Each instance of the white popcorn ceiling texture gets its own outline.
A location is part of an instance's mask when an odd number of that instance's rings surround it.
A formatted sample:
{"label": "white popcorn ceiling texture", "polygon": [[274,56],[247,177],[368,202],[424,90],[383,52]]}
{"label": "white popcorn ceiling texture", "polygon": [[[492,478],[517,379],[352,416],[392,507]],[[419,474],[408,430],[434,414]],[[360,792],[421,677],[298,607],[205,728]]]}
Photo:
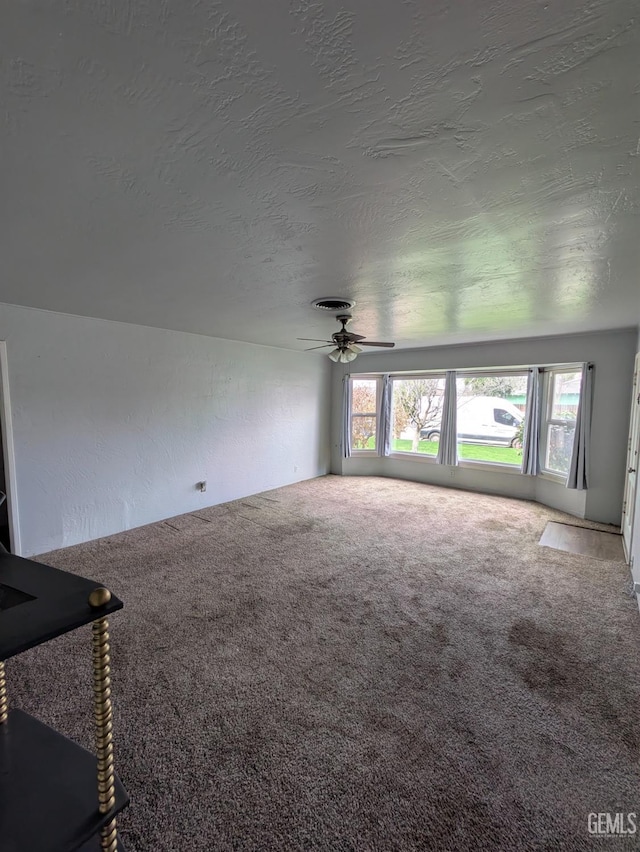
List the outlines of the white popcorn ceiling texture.
{"label": "white popcorn ceiling texture", "polygon": [[270,1],[32,0],[7,6],[0,31],[2,267],[0,301],[301,350],[295,337],[324,337],[339,328],[332,317],[310,309],[312,298],[338,295],[357,299],[352,330],[404,347],[633,325],[640,320],[640,27],[637,0],[455,0]]}

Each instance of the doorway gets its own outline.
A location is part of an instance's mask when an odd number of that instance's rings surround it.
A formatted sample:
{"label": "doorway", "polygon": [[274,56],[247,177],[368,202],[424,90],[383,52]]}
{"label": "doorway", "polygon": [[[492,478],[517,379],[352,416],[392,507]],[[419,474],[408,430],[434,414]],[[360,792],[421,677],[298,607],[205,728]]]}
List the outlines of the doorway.
{"label": "doorway", "polygon": [[0,489],[6,497],[0,505],[0,542],[8,550],[17,555],[21,555],[21,547],[17,508],[16,479],[11,412],[9,388],[9,380],[6,341],[0,340]]}
{"label": "doorway", "polygon": [[633,535],[639,455],[640,445],[640,352],[635,357],[629,437],[623,503],[622,528],[623,545],[627,562],[630,562]]}
{"label": "doorway", "polygon": [[1,447],[0,457],[0,542],[6,550],[11,551],[11,542],[9,526],[9,519],[7,501],[7,488],[5,480],[4,446],[2,426],[0,422],[0,449]]}

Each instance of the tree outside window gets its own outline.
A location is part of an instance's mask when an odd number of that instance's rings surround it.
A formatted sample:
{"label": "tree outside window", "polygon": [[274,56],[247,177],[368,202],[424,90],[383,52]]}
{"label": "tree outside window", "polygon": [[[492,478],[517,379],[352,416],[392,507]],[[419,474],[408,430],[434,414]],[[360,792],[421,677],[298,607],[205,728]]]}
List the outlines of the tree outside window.
{"label": "tree outside window", "polygon": [[376,450],[377,416],[377,401],[378,379],[353,379],[351,386],[351,406],[352,410],[351,425],[351,445],[353,450]]}
{"label": "tree outside window", "polygon": [[420,452],[421,432],[428,427],[439,430],[441,421],[444,398],[444,377],[439,377],[414,379],[394,379],[392,403],[393,410],[392,421],[394,444],[397,448],[406,433],[410,433],[411,447],[410,452]]}
{"label": "tree outside window", "polygon": [[485,396],[505,399],[512,404],[524,415],[526,408],[527,382],[527,373],[520,374],[492,375],[469,377],[464,377],[458,383],[458,398],[473,396]]}

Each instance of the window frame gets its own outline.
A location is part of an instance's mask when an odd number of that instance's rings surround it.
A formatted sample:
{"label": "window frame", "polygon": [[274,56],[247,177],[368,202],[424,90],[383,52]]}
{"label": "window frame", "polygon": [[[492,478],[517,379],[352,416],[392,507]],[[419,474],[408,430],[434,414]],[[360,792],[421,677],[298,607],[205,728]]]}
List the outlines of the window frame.
{"label": "window frame", "polygon": [[[456,380],[462,379],[485,378],[499,378],[512,376],[525,377],[529,374],[530,367],[518,366],[506,368],[485,368],[456,370]],[[502,473],[521,474],[521,464],[508,462],[486,461],[479,459],[464,459],[459,456],[458,467],[480,468]],[[526,419],[526,401],[523,416]],[[462,443],[458,440],[458,446]]]}
{"label": "window frame", "polygon": [[[548,417],[551,403],[549,393],[551,375],[561,373],[577,373],[583,368],[581,363],[556,364],[538,365],[542,387],[540,437],[540,448],[541,467],[536,477],[562,484],[566,483],[566,475],[546,468],[542,464],[546,459],[548,432],[548,425],[564,425],[567,421],[550,421]],[[351,446],[351,455],[359,458],[368,457],[381,457],[379,428],[381,415],[383,377],[388,374],[389,380],[436,378],[446,375],[447,368],[434,370],[425,370],[389,373],[361,373],[351,374],[349,378],[349,394],[353,393],[353,382],[359,380],[370,380],[376,382],[376,411],[359,416],[376,416],[375,449],[359,449]],[[474,378],[525,375],[533,368],[529,365],[516,365],[507,367],[490,367],[458,369],[454,367],[457,378]],[[462,469],[472,469],[511,475],[523,475],[519,465],[502,462],[493,462],[459,458],[458,467]],[[437,464],[436,456],[408,451],[391,450],[387,458],[415,462],[422,464]],[[353,432],[353,410],[349,425],[349,434],[351,439]]]}
{"label": "window frame", "polygon": [[[389,378],[392,387],[391,402],[391,419],[390,428],[393,429],[393,383],[397,381],[431,379],[446,379],[446,371],[440,370],[436,371],[426,371],[418,373],[396,374],[390,374]],[[392,448],[389,457],[398,459],[409,458],[423,462],[432,463],[436,463],[437,454],[431,455],[410,450],[393,450]],[[391,444],[393,441],[393,437],[391,437]]]}
{"label": "window frame", "polygon": [[[360,457],[373,456],[377,457],[379,454],[379,443],[380,437],[379,432],[380,416],[380,412],[382,400],[382,385],[383,377],[379,374],[357,374],[349,376],[350,412],[349,432],[350,448],[351,455]],[[375,381],[376,387],[375,411],[371,412],[354,414],[353,407],[353,389],[355,381]],[[354,417],[375,417],[375,441],[373,449],[359,448],[353,446],[353,425]]]}
{"label": "window frame", "polygon": [[[544,478],[563,483],[567,480],[568,473],[559,472],[546,466],[549,438],[549,426],[557,426],[566,427],[567,420],[552,417],[553,403],[556,376],[569,373],[580,373],[582,365],[578,363],[574,364],[555,365],[542,368],[543,387],[542,402],[542,410],[543,414],[540,426],[540,475]],[[581,399],[583,389],[581,385],[579,397]],[[573,432],[575,442],[575,424]]]}

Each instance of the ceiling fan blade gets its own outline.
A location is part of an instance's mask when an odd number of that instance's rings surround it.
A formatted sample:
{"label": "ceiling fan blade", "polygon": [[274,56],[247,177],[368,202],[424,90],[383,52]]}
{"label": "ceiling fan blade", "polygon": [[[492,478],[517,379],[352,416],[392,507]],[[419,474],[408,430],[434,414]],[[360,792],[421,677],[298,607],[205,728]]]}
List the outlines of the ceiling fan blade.
{"label": "ceiling fan blade", "polygon": [[333,346],[335,344],[331,343],[327,343],[329,344],[324,344],[320,346],[308,348],[303,350],[304,351],[313,351],[321,348],[325,348],[329,346]]}
{"label": "ceiling fan blade", "polygon": [[389,348],[393,348],[396,344],[392,342],[377,342],[362,340],[359,345],[366,346],[382,347]]}
{"label": "ceiling fan blade", "polygon": [[318,339],[300,338],[296,338],[297,340],[304,341],[317,342],[321,342],[326,344],[330,344],[333,342],[331,341],[322,340]]}
{"label": "ceiling fan blade", "polygon": [[356,342],[360,341],[364,339],[364,336],[349,332],[346,332],[347,335],[352,342]]}

